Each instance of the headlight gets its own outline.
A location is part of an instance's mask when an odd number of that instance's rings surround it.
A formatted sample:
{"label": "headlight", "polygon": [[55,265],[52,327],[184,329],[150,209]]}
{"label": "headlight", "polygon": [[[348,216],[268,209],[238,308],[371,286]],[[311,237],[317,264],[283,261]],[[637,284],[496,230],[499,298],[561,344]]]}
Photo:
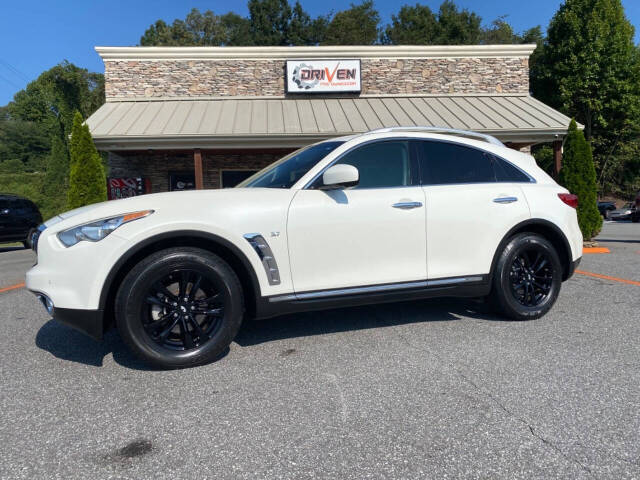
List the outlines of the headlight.
{"label": "headlight", "polygon": [[58,238],[66,247],[70,247],[81,241],[87,241],[96,242],[101,240],[107,236],[123,224],[145,217],[153,213],[153,210],[146,210],[103,219],[93,222],[81,225],[62,231],[57,234]]}

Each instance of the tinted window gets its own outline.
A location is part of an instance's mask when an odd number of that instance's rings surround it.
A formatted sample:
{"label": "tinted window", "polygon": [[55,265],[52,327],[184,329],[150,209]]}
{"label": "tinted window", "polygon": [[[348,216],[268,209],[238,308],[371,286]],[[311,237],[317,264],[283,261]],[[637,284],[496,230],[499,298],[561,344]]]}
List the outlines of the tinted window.
{"label": "tinted window", "polygon": [[359,172],[359,185],[353,188],[378,188],[402,186],[410,185],[410,160],[408,144],[406,141],[388,141],[371,143],[357,148],[344,155],[336,164],[349,164],[355,166]]}
{"label": "tinted window", "polygon": [[510,163],[506,161],[499,158],[493,157],[495,174],[498,182],[528,182],[530,181],[529,177]]}
{"label": "tinted window", "polygon": [[238,184],[237,188],[290,188],[316,164],[332,151],[343,143],[342,141],[329,141],[316,144],[300,149],[286,156]]}
{"label": "tinted window", "polygon": [[490,156],[479,150],[451,143],[422,141],[420,146],[421,152],[421,167],[423,184],[430,185],[472,183],[484,183],[495,182],[495,177]]}

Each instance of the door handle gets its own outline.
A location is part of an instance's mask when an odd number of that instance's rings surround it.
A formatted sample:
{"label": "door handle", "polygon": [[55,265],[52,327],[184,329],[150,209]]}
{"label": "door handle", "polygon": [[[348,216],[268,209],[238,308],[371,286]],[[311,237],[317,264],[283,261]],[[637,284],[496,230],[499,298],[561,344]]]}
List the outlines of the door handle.
{"label": "door handle", "polygon": [[405,210],[422,207],[423,204],[420,202],[399,202],[392,205],[393,208],[403,209]]}
{"label": "door handle", "polygon": [[518,198],[516,197],[510,197],[506,196],[508,197],[501,197],[495,198],[494,197],[493,202],[497,203],[504,204],[512,203],[518,201]]}

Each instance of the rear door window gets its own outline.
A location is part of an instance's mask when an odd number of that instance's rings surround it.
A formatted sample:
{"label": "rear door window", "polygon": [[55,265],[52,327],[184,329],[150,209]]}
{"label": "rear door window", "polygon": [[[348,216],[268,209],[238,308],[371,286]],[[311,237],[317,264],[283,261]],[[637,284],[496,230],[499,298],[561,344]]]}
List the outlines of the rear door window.
{"label": "rear door window", "polygon": [[434,141],[419,141],[419,147],[421,162],[421,173],[423,185],[461,184],[473,183],[492,183],[496,181],[491,155],[477,149],[454,143]]}

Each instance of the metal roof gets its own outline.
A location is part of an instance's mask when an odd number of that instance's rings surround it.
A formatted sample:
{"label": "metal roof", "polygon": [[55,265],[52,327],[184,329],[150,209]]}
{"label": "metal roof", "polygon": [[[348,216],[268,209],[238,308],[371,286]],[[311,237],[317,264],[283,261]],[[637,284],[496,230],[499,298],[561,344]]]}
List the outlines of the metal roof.
{"label": "metal roof", "polygon": [[116,149],[177,148],[211,148],[299,146],[330,137],[348,135],[386,127],[431,126],[475,131],[492,135],[506,142],[531,143],[550,141],[565,135],[570,119],[528,95],[439,95],[435,96],[393,96],[344,98],[247,98],[131,100],[107,102],[86,121],[98,147],[105,150]]}

